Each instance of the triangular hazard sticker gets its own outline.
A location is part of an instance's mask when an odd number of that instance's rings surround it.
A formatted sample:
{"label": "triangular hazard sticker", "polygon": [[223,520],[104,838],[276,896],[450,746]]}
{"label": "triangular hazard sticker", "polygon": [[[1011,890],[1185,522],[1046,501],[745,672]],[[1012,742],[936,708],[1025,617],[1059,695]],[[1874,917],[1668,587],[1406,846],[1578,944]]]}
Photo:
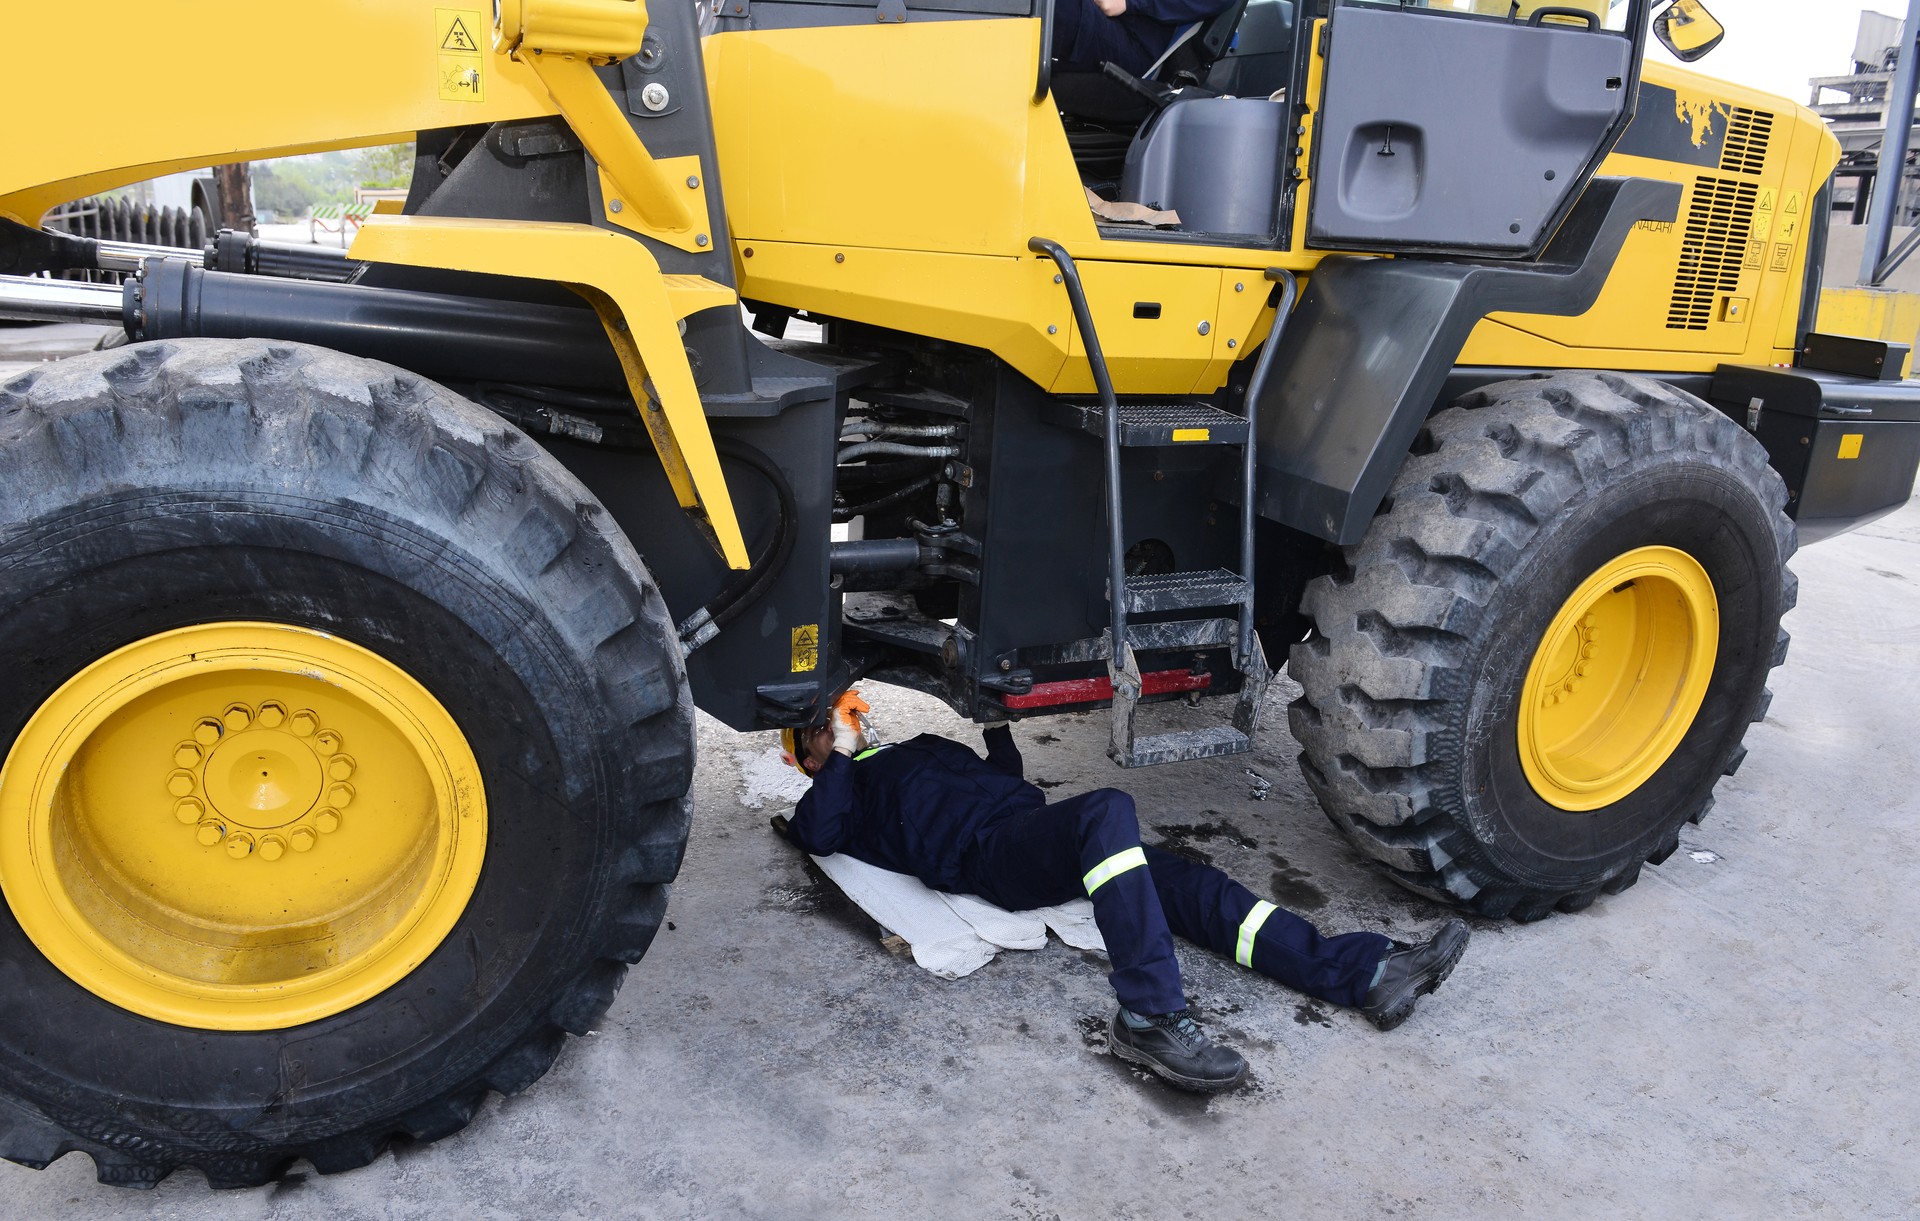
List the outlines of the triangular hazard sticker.
{"label": "triangular hazard sticker", "polygon": [[478,53],[479,47],[461,18],[456,17],[451,24],[440,46],[441,50],[459,52]]}
{"label": "triangular hazard sticker", "polygon": [[1757,211],[1772,211],[1774,207],[1774,194],[1772,190],[1767,190],[1762,192],[1756,207]]}
{"label": "triangular hazard sticker", "polygon": [[1788,214],[1799,213],[1801,205],[1801,198],[1799,193],[1795,192],[1788,195],[1784,211]]}

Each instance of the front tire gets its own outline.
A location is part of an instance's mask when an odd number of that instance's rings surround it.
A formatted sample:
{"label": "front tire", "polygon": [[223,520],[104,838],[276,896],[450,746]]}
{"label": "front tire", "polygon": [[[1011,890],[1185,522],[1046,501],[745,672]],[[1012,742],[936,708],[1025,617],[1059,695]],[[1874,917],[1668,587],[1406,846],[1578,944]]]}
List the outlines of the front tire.
{"label": "front tire", "polygon": [[1614,374],[1572,373],[1486,386],[1431,419],[1364,540],[1346,553],[1346,571],[1315,580],[1305,597],[1316,631],[1293,649],[1289,668],[1304,690],[1289,711],[1304,774],[1336,827],[1406,887],[1486,916],[1533,920],[1624,889],[1675,849],[1679,827],[1706,814],[1716,782],[1740,763],[1746,726],[1766,713],[1766,673],[1784,659],[1787,637],[1778,625],[1796,590],[1785,564],[1795,545],[1782,483],[1755,439],[1706,403],[1650,379]]}
{"label": "front tire", "polygon": [[435,385],[392,367],[291,343],[197,340],[132,346],[60,362],[0,385],[0,650],[10,674],[0,693],[0,886],[0,1155],[36,1168],[75,1148],[91,1154],[102,1182],[148,1187],[181,1166],[198,1166],[215,1187],[260,1184],[303,1157],[324,1173],[364,1165],[397,1136],[427,1142],[463,1128],[489,1090],[517,1093],[546,1071],[565,1039],[592,1027],[657,930],[687,836],[694,731],[682,660],[664,604],[638,557],[591,494],[519,430]]}

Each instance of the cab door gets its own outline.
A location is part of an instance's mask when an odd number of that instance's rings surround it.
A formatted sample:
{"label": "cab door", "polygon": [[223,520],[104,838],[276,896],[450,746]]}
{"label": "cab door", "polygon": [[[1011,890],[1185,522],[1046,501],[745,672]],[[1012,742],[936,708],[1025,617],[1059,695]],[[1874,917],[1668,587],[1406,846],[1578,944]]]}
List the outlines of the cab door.
{"label": "cab door", "polygon": [[1466,254],[1508,258],[1536,257],[1631,117],[1646,24],[1647,0],[1632,0],[1622,29],[1606,29],[1604,0],[1538,7],[1481,0],[1437,0],[1422,8],[1375,0],[1334,0],[1321,40],[1324,85],[1315,112],[1307,245],[1322,249]]}

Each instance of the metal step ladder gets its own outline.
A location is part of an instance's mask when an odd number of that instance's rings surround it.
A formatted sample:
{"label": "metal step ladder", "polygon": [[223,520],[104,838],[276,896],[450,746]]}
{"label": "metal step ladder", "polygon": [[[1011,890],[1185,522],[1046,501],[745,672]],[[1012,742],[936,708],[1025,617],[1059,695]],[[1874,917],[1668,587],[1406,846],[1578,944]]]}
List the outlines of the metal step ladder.
{"label": "metal step ladder", "polygon": [[[1272,326],[1246,395],[1249,415],[1244,417],[1201,403],[1119,405],[1075,262],[1059,243],[1035,236],[1028,248],[1051,258],[1059,268],[1098,392],[1099,407],[1060,404],[1055,411],[1070,413],[1060,421],[1104,440],[1111,649],[1108,664],[1112,693],[1112,727],[1108,754],[1123,766],[1132,767],[1250,752],[1264,695],[1272,674],[1253,624],[1256,431],[1252,417],[1298,289],[1293,274],[1276,268],[1266,274],[1283,288]],[[1126,573],[1120,452],[1123,447],[1197,444],[1238,446],[1242,456],[1239,572],[1215,569],[1130,576]],[[1228,645],[1242,681],[1231,724],[1140,736],[1134,723],[1143,685],[1136,651]],[[1155,613],[1218,610],[1231,607],[1233,614],[1130,625],[1129,617]]]}

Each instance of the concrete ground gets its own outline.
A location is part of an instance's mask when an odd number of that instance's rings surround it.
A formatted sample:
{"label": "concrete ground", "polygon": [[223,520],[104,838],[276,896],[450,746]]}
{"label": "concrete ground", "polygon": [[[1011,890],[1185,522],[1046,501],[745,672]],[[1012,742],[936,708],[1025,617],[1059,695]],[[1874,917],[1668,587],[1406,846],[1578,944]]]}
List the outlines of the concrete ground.
{"label": "concrete ground", "polygon": [[[73,1155],[38,1173],[0,1163],[0,1215],[23,1218],[812,1217],[1120,1218],[1363,1217],[1910,1217],[1920,1214],[1919,963],[1920,747],[1911,728],[1920,676],[1920,505],[1797,556],[1802,593],[1770,717],[1750,733],[1751,755],[1704,825],[1684,829],[1680,852],[1624,894],[1532,926],[1482,922],[1453,980],[1391,1034],[1183,945],[1189,994],[1205,1022],[1249,1055],[1254,1081],[1240,1093],[1205,1101],[1138,1078],[1099,1048],[1111,1001],[1102,961],[1061,947],[1007,955],[960,982],[938,980],[882,946],[874,931],[766,827],[782,806],[771,735],[740,735],[703,720],[694,836],[663,932],[595,1035],[575,1041],[551,1073],[518,1099],[490,1101],[466,1132],[338,1177],[297,1171],[276,1187],[216,1195],[191,1171],[142,1194],[96,1186],[88,1159]],[[1278,682],[1256,755],[1121,774],[1104,759],[1098,714],[1017,725],[1029,773],[1060,795],[1122,782],[1138,796],[1150,840],[1178,840],[1331,930],[1371,928],[1411,937],[1442,916],[1356,859],[1319,813],[1296,771]],[[870,689],[886,737],[968,730],[922,696]]]}

